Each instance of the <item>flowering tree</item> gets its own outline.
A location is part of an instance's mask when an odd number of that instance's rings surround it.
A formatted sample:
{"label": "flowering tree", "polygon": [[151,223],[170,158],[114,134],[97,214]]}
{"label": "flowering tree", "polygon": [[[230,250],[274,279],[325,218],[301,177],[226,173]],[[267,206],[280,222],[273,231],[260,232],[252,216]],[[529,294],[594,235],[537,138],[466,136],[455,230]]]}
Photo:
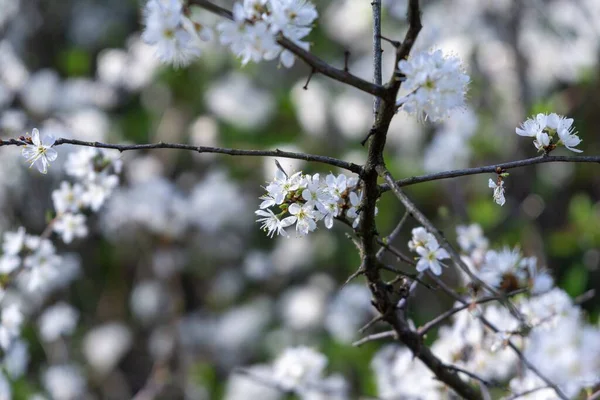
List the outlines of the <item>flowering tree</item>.
{"label": "flowering tree", "polygon": [[[322,324],[332,337],[356,347],[378,343],[371,365],[379,399],[497,398],[551,399],[598,398],[600,379],[600,329],[587,318],[580,306],[593,292],[572,299],[538,258],[513,246],[493,247],[478,223],[455,224],[455,241],[439,229],[433,212],[405,192],[407,186],[486,173],[488,203],[510,208],[512,181],[527,178],[512,171],[536,164],[588,164],[597,189],[599,155],[554,155],[587,152],[573,118],[543,109],[510,130],[493,136],[531,137],[538,156],[469,168],[469,141],[475,134],[477,122],[467,96],[474,81],[457,55],[418,42],[428,28],[426,13],[443,13],[443,4],[424,9],[418,0],[386,4],[390,16],[406,14],[403,35],[387,35],[380,0],[371,2],[372,80],[353,73],[348,50],[341,69],[317,56],[311,37],[321,8],[305,0],[243,0],[227,8],[205,0],[149,0],[143,5],[141,41],[132,39],[128,50],[104,50],[98,57],[98,82],[80,80],[59,88],[59,76],[49,69],[30,76],[8,41],[3,43],[1,91],[3,151],[21,152],[29,167],[49,176],[60,161],[68,179],[55,182],[45,226],[35,235],[21,223],[5,230],[0,263],[3,283],[0,340],[4,355],[0,397],[76,399],[94,391],[114,398],[212,398],[206,374],[231,373],[223,396],[228,399],[275,398],[288,394],[304,399],[347,399],[369,390],[334,368],[326,375],[327,360],[304,330]],[[162,123],[169,125],[158,140],[147,143],[96,140],[105,119],[89,106],[108,109],[141,93],[151,110],[169,93],[162,85],[151,87],[158,61],[179,69],[210,61],[206,47],[215,42],[230,49],[243,66],[270,60],[287,69],[301,63],[309,68],[308,78],[298,91],[318,94],[297,109],[313,110],[326,92],[316,75],[362,96],[358,106],[346,100],[339,130],[356,131],[352,139],[360,159],[269,148],[257,150],[205,143],[214,124],[204,117],[195,122],[202,140],[162,140],[173,137],[166,112]],[[234,309],[243,290],[240,275],[269,294],[271,281],[290,279],[296,264],[305,262],[316,242],[295,252],[286,247],[272,260],[243,246],[251,212],[246,195],[217,170],[184,194],[191,178],[183,176],[179,186],[156,177],[162,164],[149,156],[134,158],[124,166],[122,155],[156,149],[240,157],[276,158],[254,214],[258,225],[271,240],[299,244],[320,233],[323,251],[339,226],[352,242],[354,272],[337,281],[316,274],[314,285],[290,292],[278,301],[292,333],[274,329],[266,341],[277,343],[273,361],[257,365],[260,338],[270,324],[271,302],[262,296]],[[151,269],[135,268],[142,277],[126,289],[139,333],[127,323],[88,321],[79,356],[71,337],[86,317],[85,307],[51,300],[82,275],[84,289],[94,292],[90,261],[107,256],[98,235],[122,252],[112,273],[120,275],[125,264],[151,264]],[[392,172],[412,169],[395,163],[404,156],[389,155],[394,120],[438,130],[424,156],[425,174],[399,179]],[[234,104],[231,123],[260,114],[260,93],[253,93],[247,80],[229,77],[234,84],[213,92],[212,101],[230,109],[233,88],[243,87],[242,101]],[[525,13],[518,0],[515,6],[498,6],[498,16],[510,8],[511,35],[523,109],[533,108],[524,58],[517,39]],[[455,303],[416,325],[422,305],[417,293],[440,293]],[[48,365],[42,368],[40,392],[34,373],[28,373],[28,342],[41,344]],[[598,220],[597,210],[583,217],[584,225],[594,225],[588,258],[598,257]],[[283,160],[300,160],[338,170],[309,173],[287,165]],[[193,260],[208,270],[189,282],[182,271]],[[369,126],[352,126],[366,99],[374,105],[366,104]],[[106,294],[92,297],[99,308],[122,302]],[[219,317],[201,315],[213,304],[233,310]],[[542,200],[539,195],[528,202],[529,215],[536,213]],[[152,360],[150,368],[140,368],[136,350]],[[492,7],[470,4],[465,11],[494,12]],[[23,328],[37,318],[36,341]],[[332,297],[326,316],[315,314],[328,296]],[[84,358],[91,369],[86,373],[75,360]],[[517,155],[526,154],[523,138],[519,138]],[[190,256],[199,242],[205,246],[199,256]],[[237,261],[243,268],[214,269]],[[82,260],[68,250],[79,243]],[[136,337],[147,343],[147,350],[137,349]],[[306,131],[317,118],[306,118]],[[137,367],[124,367],[129,356]],[[342,11],[333,6],[330,19]],[[25,135],[25,125],[38,125]],[[320,137],[319,143],[337,139]],[[125,174],[128,187],[119,182]],[[75,149],[61,155],[61,148]]]}

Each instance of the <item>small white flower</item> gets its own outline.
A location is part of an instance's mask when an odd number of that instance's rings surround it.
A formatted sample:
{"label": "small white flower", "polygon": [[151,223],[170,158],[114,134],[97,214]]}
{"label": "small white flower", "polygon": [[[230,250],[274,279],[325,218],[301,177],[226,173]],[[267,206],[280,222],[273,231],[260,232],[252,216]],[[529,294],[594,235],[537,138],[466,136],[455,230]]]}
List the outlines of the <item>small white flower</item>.
{"label": "small white flower", "polygon": [[581,140],[576,133],[573,133],[572,127],[573,119],[564,118],[560,120],[560,123],[557,128],[557,133],[560,139],[558,143],[561,144],[561,143],[568,149],[574,152],[580,153],[583,151],[573,147],[580,144]]}
{"label": "small white flower", "polygon": [[397,101],[397,106],[402,106],[403,110],[410,114],[416,114],[420,117],[424,116],[434,121],[448,117],[451,110],[464,106],[464,100],[470,78],[462,70],[460,60],[456,57],[444,57],[442,51],[438,50],[432,53],[423,52],[411,57],[407,60],[401,60],[398,64],[399,71],[407,78],[401,86],[409,93]]}
{"label": "small white flower", "polygon": [[73,185],[66,181],[60,183],[60,188],[53,191],[52,196],[54,207],[58,214],[68,212],[78,212],[83,205],[83,198],[84,190],[83,186],[77,183],[73,184]]}
{"label": "small white flower", "polygon": [[499,185],[490,178],[489,180],[488,187],[493,189],[493,198],[496,203],[501,206],[505,205],[504,185],[504,181],[500,181]]}
{"label": "small white flower", "polygon": [[412,239],[408,242],[408,246],[411,251],[415,251],[420,247],[427,247],[430,242],[436,242],[437,244],[435,237],[430,233],[423,227],[417,227],[412,230]]}
{"label": "small white flower", "polygon": [[21,251],[23,247],[25,240],[26,232],[24,227],[19,227],[16,232],[5,232],[4,236],[3,247],[4,255],[18,255]]}
{"label": "small white flower", "polygon": [[263,218],[257,219],[257,222],[262,222],[261,229],[267,231],[267,235],[272,238],[276,234],[281,235],[286,237],[290,235],[288,235],[284,228],[285,228],[291,225],[296,221],[296,217],[288,217],[281,220],[270,210],[258,210],[254,212]]}
{"label": "small white flower", "polygon": [[71,243],[74,238],[82,238],[87,236],[88,230],[85,223],[87,218],[82,214],[75,214],[67,212],[59,215],[53,225],[53,231],[60,235],[63,241],[67,244]]}
{"label": "small white flower", "polygon": [[97,212],[102,206],[106,200],[112,193],[115,187],[118,186],[119,178],[115,175],[98,175],[94,182],[88,183],[85,189],[85,192],[82,197],[83,201],[92,211]]}
{"label": "small white flower", "polygon": [[145,13],[145,22],[146,26],[141,38],[147,43],[156,46],[156,54],[161,61],[172,64],[177,67],[187,65],[201,53],[196,41],[198,38],[196,30],[189,32],[184,25],[185,18],[182,13],[182,5],[180,0],[151,0],[146,4]]}
{"label": "small white flower", "polygon": [[50,162],[56,160],[58,153],[52,147],[56,141],[53,136],[49,134],[41,134],[35,127],[32,131],[31,138],[32,144],[28,144],[23,148],[22,155],[27,158],[27,162],[30,162],[30,167],[35,165],[41,173],[46,174]]}
{"label": "small white flower", "polygon": [[10,274],[20,266],[21,262],[20,257],[7,254],[0,257],[0,274]]}
{"label": "small white flower", "polygon": [[341,174],[336,177],[332,174],[329,174],[326,178],[326,182],[328,189],[330,193],[336,200],[341,198],[342,194],[346,191],[347,187],[347,177],[343,174]]}
{"label": "small white flower", "polygon": [[356,229],[360,222],[360,213],[359,209],[362,201],[362,191],[357,196],[356,192],[350,192],[349,199],[351,206],[346,212],[346,216],[351,219],[354,219],[352,227]]}
{"label": "small white flower", "polygon": [[315,220],[317,216],[316,216],[313,204],[307,203],[301,206],[297,203],[292,203],[288,209],[289,213],[296,219],[296,229],[298,233],[302,236],[306,235],[310,232],[316,230],[316,224]]}
{"label": "small white flower", "polygon": [[427,243],[426,247],[421,246],[416,248],[416,251],[420,256],[417,263],[416,268],[418,272],[422,272],[428,269],[432,271],[435,275],[441,275],[442,271],[441,266],[445,264],[439,263],[439,260],[450,258],[447,251],[439,246],[438,242],[434,238]]}
{"label": "small white flower", "polygon": [[569,118],[553,113],[547,115],[540,113],[522,123],[520,128],[516,128],[516,133],[521,136],[534,137],[534,145],[540,151],[549,151],[554,147],[548,147],[553,144],[558,145],[563,145],[568,149],[574,152],[582,152],[581,150],[573,148],[581,143],[581,140],[573,130],[573,119]]}
{"label": "small white flower", "polygon": [[488,241],[483,234],[483,231],[480,225],[476,224],[472,224],[468,226],[457,226],[456,230],[457,234],[457,241],[462,250],[469,253],[475,250],[479,249],[483,250],[488,247]]}

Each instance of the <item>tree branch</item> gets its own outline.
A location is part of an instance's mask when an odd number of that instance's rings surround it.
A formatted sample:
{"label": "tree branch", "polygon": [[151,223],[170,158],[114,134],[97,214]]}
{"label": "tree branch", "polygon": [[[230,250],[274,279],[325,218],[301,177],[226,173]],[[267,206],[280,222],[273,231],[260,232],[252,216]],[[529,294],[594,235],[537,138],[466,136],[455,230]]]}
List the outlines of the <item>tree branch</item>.
{"label": "tree branch", "polygon": [[[83,141],[74,139],[59,138],[55,141],[54,146],[59,146],[64,144],[117,150],[121,152],[136,150],[163,149],[176,149],[193,151],[199,153],[211,153],[224,154],[234,156],[256,156],[277,157],[317,162],[334,166],[350,171],[357,174],[361,173],[362,167],[356,164],[325,156],[283,151],[278,149],[272,150],[248,150],[203,146],[197,146],[186,144],[158,142],[159,143],[135,144],[115,144]],[[22,146],[27,144],[19,140],[13,139],[7,140],[0,140],[0,147],[10,145]]]}
{"label": "tree branch", "polygon": [[[381,0],[372,0],[373,22],[373,83],[377,85],[382,85],[382,58],[381,37]],[[379,97],[375,97],[373,105],[373,112],[376,116],[381,100]]]}
{"label": "tree branch", "polygon": [[[472,306],[478,304],[483,304],[488,302],[500,300],[499,296],[487,296],[489,297],[484,297],[451,309],[441,314],[418,329],[417,332],[423,337],[427,332],[440,324],[455,314]],[[506,297],[511,297],[526,291],[525,289],[520,289],[507,294]]]}
{"label": "tree branch", "polygon": [[[398,180],[394,183],[399,187],[402,187],[424,182],[451,178],[486,173],[496,173],[499,171],[505,171],[511,169],[530,165],[554,162],[592,163],[600,163],[600,156],[553,156],[543,155],[537,157],[521,160],[480,167],[469,168],[442,172],[418,176]],[[379,189],[382,193],[391,190],[390,184],[382,184]]]}
{"label": "tree branch", "polygon": [[[348,72],[334,67],[318,57],[302,48],[281,34],[277,35],[277,43],[289,51],[309,65],[313,70],[342,83],[352,86],[358,89],[378,97],[383,97],[386,93],[385,88],[381,85],[371,83],[356,76]],[[212,2],[204,0],[189,0],[189,5],[196,5],[225,18],[232,20],[233,18],[231,11],[214,4]]]}

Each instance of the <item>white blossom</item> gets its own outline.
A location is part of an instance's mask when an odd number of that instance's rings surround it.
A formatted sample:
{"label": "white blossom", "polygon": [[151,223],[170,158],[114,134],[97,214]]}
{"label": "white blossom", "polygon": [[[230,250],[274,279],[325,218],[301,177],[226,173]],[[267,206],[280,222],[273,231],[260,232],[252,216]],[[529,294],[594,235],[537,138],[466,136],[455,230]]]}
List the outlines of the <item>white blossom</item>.
{"label": "white blossom", "polygon": [[573,147],[580,144],[581,140],[573,130],[573,119],[564,117],[554,113],[548,114],[539,113],[533,117],[528,119],[521,124],[521,127],[516,128],[516,133],[521,136],[534,137],[534,146],[540,151],[550,152],[554,146],[563,145],[568,149],[574,152],[583,152]]}
{"label": "white blossom", "polygon": [[499,183],[494,182],[490,177],[488,184],[488,187],[493,189],[493,198],[496,203],[502,207],[505,203],[505,196],[504,181],[500,179]]}
{"label": "white blossom", "polygon": [[438,50],[432,53],[423,52],[412,56],[407,60],[401,60],[398,64],[399,72],[406,77],[401,87],[409,93],[397,100],[397,106],[401,106],[403,110],[410,114],[415,114],[420,117],[424,116],[435,122],[448,117],[451,111],[464,105],[464,99],[470,78],[463,72],[460,61],[457,57],[444,57],[442,51]]}
{"label": "white blossom", "polygon": [[51,135],[46,133],[41,134],[37,128],[33,128],[31,135],[32,144],[25,145],[22,151],[22,155],[27,159],[31,166],[35,165],[41,173],[46,174],[50,162],[56,160],[58,154],[55,149],[52,148],[55,142],[55,138]]}
{"label": "white blossom", "polygon": [[53,191],[52,196],[54,207],[57,213],[72,212],[77,212],[83,207],[83,199],[84,189],[82,185],[78,183],[72,184],[66,181],[60,183],[60,188]]}
{"label": "white blossom", "polygon": [[81,238],[86,237],[88,233],[88,229],[86,225],[86,217],[82,214],[75,214],[67,212],[59,215],[54,222],[53,227],[53,231],[59,234],[64,242],[67,244],[71,243],[76,238]]}
{"label": "white blossom", "polygon": [[434,239],[428,242],[426,246],[417,247],[415,251],[420,255],[420,257],[417,262],[416,268],[418,272],[422,272],[428,269],[437,276],[441,275],[442,271],[441,266],[445,265],[438,260],[446,259],[450,257],[447,251],[440,247],[436,239]]}
{"label": "white blossom", "polygon": [[263,218],[257,219],[257,222],[262,222],[261,229],[266,230],[269,237],[273,237],[275,234],[280,235],[287,237],[288,235],[284,228],[285,228],[291,225],[296,221],[296,217],[288,217],[281,220],[270,210],[265,211],[263,210],[257,210],[255,213]]}
{"label": "white blossom", "polygon": [[202,54],[197,42],[200,37],[199,33],[194,28],[193,22],[187,22],[187,18],[182,14],[182,4],[180,0],[149,0],[145,8],[145,29],[141,38],[147,43],[155,46],[157,56],[162,62],[172,64],[175,66],[185,66]]}
{"label": "white blossom", "polygon": [[232,52],[241,59],[242,64],[246,64],[250,61],[258,62],[263,59],[270,60],[279,57],[282,65],[288,68],[294,64],[294,54],[282,48],[277,42],[277,35],[281,33],[288,39],[305,50],[309,50],[309,43],[301,40],[312,31],[312,25],[318,14],[313,4],[305,0],[245,0],[242,2],[236,2],[233,7],[233,20],[220,22],[217,26],[220,36],[221,44],[229,46]]}

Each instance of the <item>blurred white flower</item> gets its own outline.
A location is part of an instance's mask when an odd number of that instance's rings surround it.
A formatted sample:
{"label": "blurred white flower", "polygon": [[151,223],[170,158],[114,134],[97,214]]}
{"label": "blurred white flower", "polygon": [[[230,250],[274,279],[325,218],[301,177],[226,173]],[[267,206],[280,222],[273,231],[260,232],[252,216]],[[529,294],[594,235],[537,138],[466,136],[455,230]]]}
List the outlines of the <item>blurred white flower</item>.
{"label": "blurred white flower", "polygon": [[10,400],[14,397],[12,397],[12,392],[11,385],[7,378],[6,377],[3,372],[0,372],[0,399],[5,400]]}
{"label": "blurred white flower", "polygon": [[262,365],[255,365],[246,369],[252,376],[235,373],[231,374],[226,384],[225,392],[223,400],[245,400],[250,399],[273,400],[281,400],[282,396],[281,391],[257,381],[253,376],[265,377],[263,378],[268,381],[273,371],[270,366]]}
{"label": "blurred white flower", "polygon": [[0,345],[4,350],[8,350],[14,342],[14,340],[21,334],[21,327],[24,321],[24,317],[18,305],[16,304],[10,304],[10,305],[3,307],[1,312],[0,335]]}
{"label": "blurred white flower", "polygon": [[[17,338],[6,352],[4,357],[3,364],[7,374],[13,379],[19,379],[25,374],[29,361],[28,343]],[[4,399],[1,394],[0,395],[0,399]]]}
{"label": "blurred white flower", "polygon": [[328,362],[325,356],[311,348],[305,347],[286,348],[277,358],[273,363],[273,380],[287,390],[301,391],[305,388],[315,384],[321,380],[323,372]]}
{"label": "blurred white flower", "polygon": [[317,328],[321,326],[323,321],[324,315],[326,310],[327,294],[324,290],[314,285],[309,286],[295,287],[287,290],[282,296],[279,302],[279,309],[285,325],[294,329],[301,330],[308,330]]}
{"label": "blurred white flower", "polygon": [[460,61],[457,57],[444,57],[442,51],[438,50],[432,53],[419,53],[406,60],[399,61],[398,66],[400,73],[406,76],[401,88],[408,93],[397,101],[397,105],[410,114],[415,114],[420,118],[424,117],[434,121],[446,118],[452,110],[464,106],[464,100],[470,78],[463,72]]}
{"label": "blurred white flower", "polygon": [[67,212],[58,215],[52,227],[53,231],[60,235],[64,243],[69,244],[76,238],[82,238],[86,237],[88,233],[88,229],[86,225],[86,217],[82,214],[75,214]]}
{"label": "blurred white flower", "polygon": [[142,35],[143,40],[147,43],[155,46],[157,56],[162,62],[172,64],[177,67],[187,65],[196,58],[200,56],[201,51],[194,39],[194,33],[187,30],[184,21],[188,19],[183,15],[182,4],[180,0],[149,0],[146,4],[144,11],[145,17],[145,29]]}
{"label": "blurred white flower", "polygon": [[78,183],[72,184],[66,181],[62,181],[60,185],[59,189],[55,189],[52,193],[52,198],[55,210],[59,214],[66,212],[78,212],[83,206],[83,199],[84,189],[82,185]]}
{"label": "blurred white flower", "polygon": [[[210,110],[220,118],[237,127],[250,130],[256,130],[266,125],[273,115],[275,105],[275,101],[272,94],[268,91],[256,87],[253,83],[247,76],[240,73],[232,73],[211,84],[205,95],[205,101]],[[252,99],[251,103],[246,99]]]}
{"label": "blurred white flower", "polygon": [[64,335],[71,335],[74,331],[77,325],[78,318],[78,314],[77,310],[67,303],[61,302],[46,309],[39,319],[38,322],[40,333],[42,340],[49,342],[55,341]]}
{"label": "blurred white flower", "polygon": [[122,358],[129,350],[132,344],[132,335],[129,329],[124,324],[115,322],[116,323],[108,323],[93,329],[87,333],[83,340],[83,353],[90,366],[97,372],[102,375],[109,374]]}
{"label": "blurred white flower", "polygon": [[152,322],[166,310],[167,302],[166,294],[159,281],[149,281],[151,280],[138,283],[133,289],[130,296],[130,305],[133,315],[142,322],[147,324]]}
{"label": "blurred white flower", "polygon": [[53,400],[77,400],[83,398],[86,388],[86,381],[79,367],[72,365],[67,364],[63,365],[57,365],[51,366],[44,372],[42,380],[45,388],[51,396]]}

